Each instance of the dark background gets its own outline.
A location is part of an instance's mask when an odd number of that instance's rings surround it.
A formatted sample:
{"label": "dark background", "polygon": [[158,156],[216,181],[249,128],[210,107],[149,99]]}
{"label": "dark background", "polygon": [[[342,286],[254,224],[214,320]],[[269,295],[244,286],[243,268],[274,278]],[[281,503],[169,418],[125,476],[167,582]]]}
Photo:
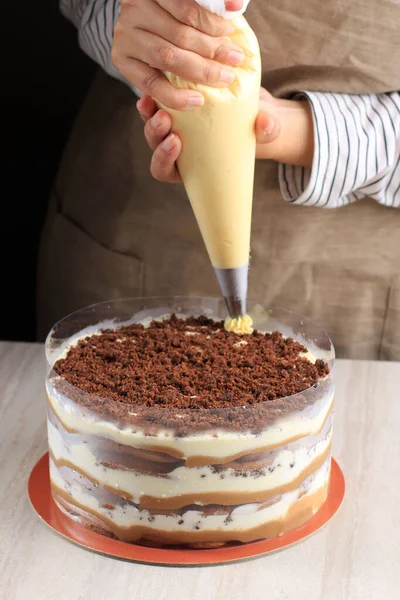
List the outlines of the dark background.
{"label": "dark background", "polygon": [[0,339],[34,341],[35,337],[35,275],[38,244],[53,179],[70,131],[96,67],[79,49],[76,30],[59,12],[57,0],[47,0],[40,2],[6,2],[2,9],[2,19],[6,29],[2,65],[1,99],[2,109],[0,180],[2,220],[0,249],[2,260]]}

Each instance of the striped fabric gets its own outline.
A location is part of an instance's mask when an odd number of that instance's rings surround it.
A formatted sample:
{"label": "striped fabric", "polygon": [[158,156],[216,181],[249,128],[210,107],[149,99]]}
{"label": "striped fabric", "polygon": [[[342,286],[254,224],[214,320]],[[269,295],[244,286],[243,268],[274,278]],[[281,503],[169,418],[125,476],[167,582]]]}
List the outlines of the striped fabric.
{"label": "striped fabric", "polygon": [[[376,95],[353,95],[315,92],[304,92],[298,97],[306,97],[311,104],[313,111],[315,150],[311,169],[282,164],[279,168],[279,181],[282,194],[287,202],[300,205],[333,208],[348,204],[364,197],[372,197],[385,206],[400,207],[400,94],[396,92]],[[60,0],[60,11],[77,27],[80,47],[110,75],[126,83],[140,96],[140,91],[129,84],[111,63],[111,48],[114,24],[120,13],[120,0]]]}
{"label": "striped fabric", "polygon": [[364,197],[371,197],[386,206],[400,207],[400,93],[372,95],[355,95],[306,92],[303,96],[307,97],[311,104],[313,111],[315,150],[311,169],[282,164],[279,170],[280,185],[283,196],[288,202],[300,205],[334,208],[348,204]]}
{"label": "striped fabric", "polygon": [[126,83],[128,83],[114,66],[111,60],[111,47],[113,36],[114,25],[120,13],[120,0],[59,0],[60,9],[63,15],[67,18],[77,27],[79,44],[82,50],[96,62],[103,67],[108,74]]}

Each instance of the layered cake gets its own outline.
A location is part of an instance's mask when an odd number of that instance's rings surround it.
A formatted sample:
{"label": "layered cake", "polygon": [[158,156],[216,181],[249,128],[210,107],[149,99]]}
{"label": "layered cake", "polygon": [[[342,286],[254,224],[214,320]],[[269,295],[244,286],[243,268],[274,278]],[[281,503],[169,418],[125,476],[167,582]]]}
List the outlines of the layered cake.
{"label": "layered cake", "polygon": [[128,542],[158,546],[217,547],[224,544],[246,542],[278,536],[304,523],[321,507],[327,496],[330,478],[333,386],[327,363],[314,357],[305,346],[278,332],[263,333],[254,329],[251,335],[241,336],[225,331],[223,323],[204,317],[181,318],[171,315],[155,321],[129,324],[118,328],[99,329],[72,341],[56,359],[47,377],[50,473],[53,498],[62,511],[92,530]]}

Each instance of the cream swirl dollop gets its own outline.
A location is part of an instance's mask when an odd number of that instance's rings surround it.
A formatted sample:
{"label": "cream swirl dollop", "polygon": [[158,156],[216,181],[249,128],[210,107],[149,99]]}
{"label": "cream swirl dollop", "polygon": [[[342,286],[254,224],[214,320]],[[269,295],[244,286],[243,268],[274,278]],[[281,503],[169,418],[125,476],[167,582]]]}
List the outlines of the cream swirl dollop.
{"label": "cream swirl dollop", "polygon": [[228,317],[225,320],[224,326],[226,331],[234,333],[238,335],[247,335],[253,333],[253,321],[251,317],[246,314],[236,318]]}

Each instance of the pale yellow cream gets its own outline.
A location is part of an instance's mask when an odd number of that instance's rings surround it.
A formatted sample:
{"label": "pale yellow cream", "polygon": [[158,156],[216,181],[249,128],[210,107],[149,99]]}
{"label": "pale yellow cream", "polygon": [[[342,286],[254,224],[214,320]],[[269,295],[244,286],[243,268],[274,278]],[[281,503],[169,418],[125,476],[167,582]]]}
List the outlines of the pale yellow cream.
{"label": "pale yellow cream", "polygon": [[253,322],[252,318],[248,315],[244,315],[237,318],[226,317],[224,324],[226,331],[235,333],[239,335],[251,334],[253,331]]}
{"label": "pale yellow cream", "polygon": [[260,52],[256,36],[242,16],[233,21],[236,31],[229,37],[243,49],[246,57],[243,66],[234,69],[236,78],[228,88],[215,88],[188,82],[170,73],[166,73],[167,78],[177,88],[196,89],[204,95],[205,101],[204,106],[188,111],[179,111],[167,109],[173,120],[173,129],[182,139],[182,150],[178,163],[181,175],[213,266],[217,268],[237,268],[249,263],[251,220],[256,144],[255,131],[255,121],[258,111],[261,70]]}

